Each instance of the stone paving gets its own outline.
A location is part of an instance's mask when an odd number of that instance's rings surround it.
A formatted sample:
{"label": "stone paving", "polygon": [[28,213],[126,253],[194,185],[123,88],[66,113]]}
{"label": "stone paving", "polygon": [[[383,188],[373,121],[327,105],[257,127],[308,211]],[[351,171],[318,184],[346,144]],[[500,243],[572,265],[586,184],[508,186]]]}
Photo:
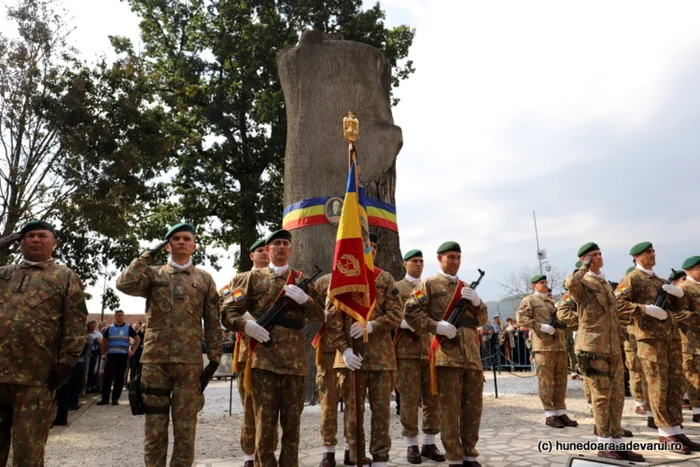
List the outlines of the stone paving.
{"label": "stone paving", "polygon": [[[480,431],[480,440],[478,446],[480,455],[478,459],[483,466],[498,467],[523,466],[565,467],[570,454],[575,455],[595,456],[595,452],[570,452],[555,451],[548,453],[538,451],[538,443],[549,441],[553,442],[596,441],[597,437],[592,433],[593,427],[591,417],[580,421],[580,426],[576,428],[555,429],[540,425],[512,430],[505,426],[500,429],[485,429]],[[637,451],[646,457],[647,463],[628,463],[636,466],[658,465],[684,467],[700,466],[700,455],[685,456],[664,451]],[[659,439],[656,430],[647,428],[645,417],[624,417],[623,426],[633,432],[634,438],[624,438],[625,441],[646,442],[655,442]],[[404,439],[393,439],[390,466],[410,466],[405,457],[406,449]],[[299,467],[317,467],[323,454],[321,447],[300,452]],[[243,467],[243,459],[210,459],[197,461],[197,467]],[[692,439],[696,440],[700,439],[700,426],[685,426],[685,433]],[[423,465],[447,465],[444,463],[437,463],[424,459]],[[336,465],[342,466],[342,450],[335,455],[341,460]]]}

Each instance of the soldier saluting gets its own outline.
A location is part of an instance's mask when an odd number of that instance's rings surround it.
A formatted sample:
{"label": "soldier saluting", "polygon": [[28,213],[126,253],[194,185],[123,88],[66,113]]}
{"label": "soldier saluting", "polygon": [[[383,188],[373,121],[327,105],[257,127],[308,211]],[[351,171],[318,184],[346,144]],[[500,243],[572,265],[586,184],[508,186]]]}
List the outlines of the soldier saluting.
{"label": "soldier saluting", "polygon": [[73,271],[54,262],[52,253],[57,243],[53,226],[47,222],[35,220],[25,223],[20,232],[4,238],[2,243],[20,240],[23,260],[20,264],[0,267],[0,465],[7,465],[11,443],[13,451],[13,465],[18,466],[43,466],[45,445],[50,426],[55,416],[54,396],[56,390],[69,379],[73,368],[84,347],[87,336],[85,332],[87,313],[82,283]]}
{"label": "soldier saluting", "polygon": [[[141,360],[142,368],[141,383],[146,416],[145,426],[144,461],[146,466],[166,466],[169,418],[172,412],[174,443],[171,465],[193,465],[197,416],[204,404],[203,392],[218,367],[222,353],[221,331],[218,318],[218,294],[214,280],[209,273],[192,265],[191,256],[196,248],[194,226],[180,222],[167,231],[164,241],[132,261],[116,280],[117,289],[129,295],[146,298],[146,317],[148,325],[144,340],[144,349]],[[155,257],[164,246],[171,255],[166,265],[151,266]],[[209,363],[203,371],[201,345],[204,336]]]}

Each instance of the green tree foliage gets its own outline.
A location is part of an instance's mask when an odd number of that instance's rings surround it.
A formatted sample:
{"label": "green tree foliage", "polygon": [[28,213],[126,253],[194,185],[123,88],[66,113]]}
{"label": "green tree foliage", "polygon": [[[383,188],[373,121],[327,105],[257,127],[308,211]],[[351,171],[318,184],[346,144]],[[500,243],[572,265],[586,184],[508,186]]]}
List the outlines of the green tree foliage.
{"label": "green tree foliage", "polygon": [[[153,81],[158,98],[168,110],[162,119],[181,143],[171,186],[178,203],[167,207],[166,212],[176,211],[183,217],[207,228],[206,241],[225,248],[236,242],[244,252],[259,236],[259,228],[277,228],[281,225],[282,201],[282,180],[286,134],[286,119],[284,101],[275,61],[277,49],[296,44],[303,31],[316,27],[327,33],[342,33],[344,38],[370,44],[381,50],[393,65],[393,87],[397,86],[414,71],[408,53],[415,31],[406,25],[388,29],[384,23],[385,15],[378,3],[368,10],[362,10],[362,0],[245,0],[241,1],[213,0],[126,0],[141,20],[140,27],[144,45],[141,66]],[[113,39],[123,51],[131,51],[131,46],[125,38]],[[240,255],[240,268],[246,270],[252,266],[247,255]]]}

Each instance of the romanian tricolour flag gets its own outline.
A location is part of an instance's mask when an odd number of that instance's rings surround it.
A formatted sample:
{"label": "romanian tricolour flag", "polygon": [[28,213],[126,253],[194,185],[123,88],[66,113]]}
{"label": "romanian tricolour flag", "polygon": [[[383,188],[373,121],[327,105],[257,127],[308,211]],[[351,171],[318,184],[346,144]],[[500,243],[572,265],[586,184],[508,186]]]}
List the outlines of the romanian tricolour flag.
{"label": "romanian tricolour flag", "polygon": [[362,182],[354,144],[350,144],[350,167],[346,193],[339,223],[333,263],[332,276],[328,296],[334,305],[363,324],[371,318],[376,298],[376,290],[374,278],[374,267],[369,239],[368,218]]}

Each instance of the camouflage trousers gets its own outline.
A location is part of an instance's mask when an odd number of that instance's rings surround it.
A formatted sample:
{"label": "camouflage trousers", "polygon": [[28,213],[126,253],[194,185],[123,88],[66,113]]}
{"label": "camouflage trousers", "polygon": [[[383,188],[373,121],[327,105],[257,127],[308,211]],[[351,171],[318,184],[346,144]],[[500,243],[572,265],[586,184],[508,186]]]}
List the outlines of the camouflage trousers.
{"label": "camouflage trousers", "polygon": [[476,457],[480,454],[476,449],[483,405],[483,387],[484,383],[482,370],[469,370],[461,368],[443,367],[437,367],[441,436],[447,462],[453,464],[463,462],[464,456]]}
{"label": "camouflage trousers", "polygon": [[[253,405],[252,395],[247,392],[245,388],[244,373],[242,370],[237,377],[237,385],[243,410],[241,430],[241,437],[240,441],[242,450],[244,454],[251,455],[255,453],[255,417]],[[240,368],[245,368],[246,361],[239,363]]]}
{"label": "camouflage trousers", "polygon": [[583,380],[583,386],[585,398],[588,404],[592,404],[591,393],[591,391],[589,379],[585,378]]}
{"label": "camouflage trousers", "polygon": [[[146,467],[166,466],[168,439],[168,425],[172,414],[174,445],[170,466],[191,466],[194,462],[197,415],[204,405],[204,397],[201,392],[200,377],[202,370],[202,365],[177,363],[143,363],[141,381],[144,405],[149,409],[170,410],[165,413],[146,413],[145,418],[144,460]],[[162,394],[163,390],[170,391],[170,396]],[[155,390],[155,394],[148,393]]]}
{"label": "camouflage trousers", "polygon": [[397,386],[401,399],[400,420],[403,428],[402,436],[412,438],[418,436],[418,406],[422,397],[422,432],[428,434],[439,434],[440,416],[437,396],[431,394],[430,365],[428,360],[410,359],[398,359]]}
{"label": "camouflage trousers", "polygon": [[567,378],[568,374],[567,367],[568,361],[566,352],[560,351],[553,352],[537,352],[533,355],[537,365],[537,376],[538,380],[539,394],[543,407],[545,411],[565,410],[566,406],[565,402],[567,385]]}
{"label": "camouflage trousers", "polygon": [[45,386],[32,386],[8,384],[2,383],[0,387],[0,466],[5,466],[8,461],[11,443],[13,452],[13,467],[43,467],[45,447],[51,425],[55,417],[56,407],[54,403],[55,391],[51,391]]}
{"label": "camouflage trousers", "polygon": [[683,394],[685,390],[685,376],[683,372],[682,354],[680,341],[671,340],[652,339],[637,342],[638,355],[640,360],[642,372],[647,384],[648,389],[649,403],[656,425],[661,428],[666,428],[681,425],[683,420],[682,413]]}
{"label": "camouflage trousers", "polygon": [[339,373],[346,370],[317,366],[316,378],[316,382],[321,410],[321,423],[320,430],[324,446],[333,446],[337,445],[338,416],[338,405],[339,401],[342,396],[339,381]]}
{"label": "camouflage trousers", "polygon": [[[356,458],[356,445],[359,444],[362,456],[364,455],[365,437],[364,428],[357,430],[356,422],[355,383],[354,378],[358,378],[357,387],[361,399],[359,419],[364,421],[365,398],[369,398],[371,417],[371,431],[369,449],[373,462],[388,462],[391,445],[390,427],[391,413],[391,394],[395,386],[395,372],[390,370],[382,371],[351,371],[345,370],[340,377],[343,393],[347,395],[345,408],[345,431],[352,461],[357,463]],[[355,439],[359,433],[360,439]]]}
{"label": "camouflage trousers", "polygon": [[633,398],[636,402],[645,403],[645,406],[648,406],[648,392],[647,383],[641,371],[641,365],[636,349],[625,349],[625,360],[626,366],[629,372],[629,377],[630,391]]}
{"label": "camouflage trousers", "polygon": [[686,380],[686,391],[688,394],[691,407],[696,408],[700,408],[700,355],[683,354],[683,368]]}
{"label": "camouflage trousers", "polygon": [[[304,407],[305,375],[288,375],[275,373],[271,371],[252,368],[252,395],[255,418],[256,435],[255,440],[255,467],[298,467],[298,458],[301,416]],[[282,431],[279,463],[275,456],[278,438],[278,420]]]}
{"label": "camouflage trousers", "polygon": [[609,362],[602,360],[591,361],[591,367],[602,374],[583,377],[590,387],[593,417],[598,436],[602,438],[617,438],[622,437],[623,431],[621,424],[625,393],[624,388],[624,368],[621,354],[616,354],[610,358]]}

